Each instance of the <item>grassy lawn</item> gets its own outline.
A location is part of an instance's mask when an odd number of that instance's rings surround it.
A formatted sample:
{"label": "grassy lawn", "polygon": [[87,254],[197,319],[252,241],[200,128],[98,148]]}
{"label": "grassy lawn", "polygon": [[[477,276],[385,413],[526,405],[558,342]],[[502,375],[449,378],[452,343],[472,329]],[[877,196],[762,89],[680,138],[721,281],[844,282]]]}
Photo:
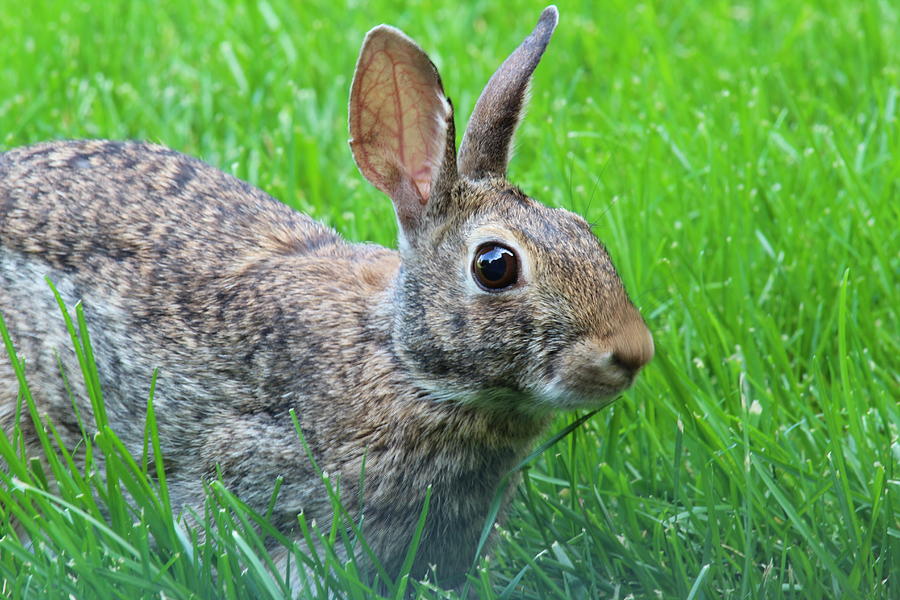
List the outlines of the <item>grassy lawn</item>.
{"label": "grassy lawn", "polygon": [[[632,390],[544,451],[530,464],[493,552],[472,571],[469,588],[481,598],[675,598],[900,599],[900,6],[893,0],[605,2],[560,3],[560,24],[534,80],[530,108],[519,133],[509,176],[534,198],[578,211],[594,224],[655,336],[657,354]],[[390,202],[359,176],[348,149],[346,99],[363,33],[379,22],[395,24],[419,42],[438,66],[462,127],[485,80],[534,24],[543,5],[523,2],[337,2],[297,0],[119,2],[0,0],[0,150],[52,138],[144,138],[201,157],[340,230],[347,238],[394,245],[396,233]],[[260,535],[275,534],[216,483],[209,488],[206,542],[169,517],[164,490],[155,483],[152,417],[145,457],[127,457],[110,431],[87,443],[107,460],[107,480],[52,455],[48,469],[21,456],[15,438],[0,438],[5,473],[0,473],[0,597],[99,598],[282,597],[285,589],[267,570]],[[314,564],[338,596],[369,598],[374,593],[346,566],[327,556]],[[385,587],[390,596],[459,597],[426,583],[399,581]],[[560,432],[579,415],[561,415],[552,432]],[[309,530],[341,544],[340,532]],[[327,592],[310,582],[309,596]]]}

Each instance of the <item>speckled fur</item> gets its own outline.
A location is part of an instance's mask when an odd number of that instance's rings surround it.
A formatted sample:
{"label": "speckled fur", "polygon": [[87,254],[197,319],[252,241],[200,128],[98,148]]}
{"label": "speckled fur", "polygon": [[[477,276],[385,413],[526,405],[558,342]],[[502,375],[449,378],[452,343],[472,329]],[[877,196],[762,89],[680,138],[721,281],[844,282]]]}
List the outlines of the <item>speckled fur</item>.
{"label": "speckled fur", "polygon": [[[298,511],[325,523],[331,514],[330,504],[294,431],[287,411],[294,408],[318,465],[339,481],[343,501],[352,512],[364,508],[366,539],[392,573],[400,567],[428,486],[433,486],[431,508],[414,572],[420,576],[433,564],[442,583],[458,582],[471,560],[489,506],[501,477],[526,454],[564,397],[603,399],[629,385],[637,369],[618,374],[608,390],[595,381],[597,369],[580,359],[585,341],[613,350],[643,325],[604,250],[581,217],[540,205],[496,173],[476,179],[456,174],[451,119],[444,168],[419,226],[399,252],[367,244],[348,244],[333,231],[215,168],[163,147],[138,142],[70,141],[45,143],[0,154],[0,304],[41,411],[53,419],[69,448],[76,447],[81,434],[58,370],[57,352],[76,393],[81,416],[90,423],[90,406],[61,316],[44,278],[51,278],[70,307],[81,300],[92,336],[109,421],[133,453],[140,452],[151,373],[159,367],[155,403],[170,490],[175,507],[200,509],[203,483],[220,469],[226,485],[257,510],[265,510],[277,476],[285,478],[272,521],[285,532],[292,531]],[[472,293],[469,266],[473,231],[495,226],[530,259],[529,279],[507,294]],[[7,361],[0,364],[0,427],[12,429],[17,387]],[[359,507],[359,475],[365,459],[364,507]],[[548,394],[548,381],[564,382],[565,394]],[[31,435],[28,448],[38,454],[37,440]]]}

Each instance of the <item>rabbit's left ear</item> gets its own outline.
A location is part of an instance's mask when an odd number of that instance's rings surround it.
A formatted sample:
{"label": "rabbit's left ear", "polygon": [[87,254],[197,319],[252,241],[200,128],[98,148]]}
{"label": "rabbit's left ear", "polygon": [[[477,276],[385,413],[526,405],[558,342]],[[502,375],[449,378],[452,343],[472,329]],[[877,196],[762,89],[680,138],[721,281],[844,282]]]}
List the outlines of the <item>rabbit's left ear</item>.
{"label": "rabbit's left ear", "polygon": [[354,158],[361,172],[371,183],[392,198],[403,236],[409,239],[423,224],[423,217],[428,206],[456,181],[455,137],[451,104],[444,94],[439,74],[433,64],[419,46],[399,30],[382,24],[370,31],[365,38],[357,64],[351,89],[349,111],[350,143]]}
{"label": "rabbit's left ear", "polygon": [[530,79],[548,44],[558,22],[558,10],[552,5],[544,9],[533,31],[503,63],[489,80],[477,102],[460,146],[458,163],[460,173],[468,178],[476,180],[492,177],[505,177],[513,135],[522,115]]}

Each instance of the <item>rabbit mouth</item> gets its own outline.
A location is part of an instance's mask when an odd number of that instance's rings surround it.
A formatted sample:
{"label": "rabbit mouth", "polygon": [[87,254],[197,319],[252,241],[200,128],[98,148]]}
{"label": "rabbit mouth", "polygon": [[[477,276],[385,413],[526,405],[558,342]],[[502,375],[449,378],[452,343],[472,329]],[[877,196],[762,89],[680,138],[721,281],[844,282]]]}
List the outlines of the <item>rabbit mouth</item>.
{"label": "rabbit mouth", "polygon": [[534,389],[535,394],[541,402],[562,410],[602,407],[611,402],[614,397],[632,385],[641,369],[652,358],[654,351],[652,336],[641,321],[640,326],[632,328],[627,337],[620,335],[616,339],[602,343],[592,340],[582,340],[558,356],[549,377],[540,382]]}
{"label": "rabbit mouth", "polygon": [[632,385],[637,375],[636,371],[616,365],[611,353],[609,357],[588,365],[571,366],[548,381],[542,382],[534,391],[535,395],[542,403],[547,404],[556,409],[569,410],[584,408],[599,408],[610,404],[616,396]]}

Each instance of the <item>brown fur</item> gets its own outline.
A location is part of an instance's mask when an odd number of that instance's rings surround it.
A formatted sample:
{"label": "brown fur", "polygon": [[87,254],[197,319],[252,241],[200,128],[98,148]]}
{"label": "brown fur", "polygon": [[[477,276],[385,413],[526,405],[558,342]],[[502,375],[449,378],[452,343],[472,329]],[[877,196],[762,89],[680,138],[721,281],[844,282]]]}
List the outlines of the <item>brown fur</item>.
{"label": "brown fur", "polygon": [[[441,582],[456,583],[470,564],[488,508],[501,479],[527,452],[555,410],[600,405],[628,385],[652,355],[652,341],[605,251],[581,217],[540,205],[504,179],[506,157],[478,155],[508,149],[512,130],[490,124],[521,108],[527,82],[556,23],[555,9],[546,10],[534,35],[503,64],[498,81],[519,77],[514,98],[489,88],[470,132],[502,138],[467,151],[467,162],[491,166],[485,176],[457,171],[452,112],[434,68],[413,41],[383,25],[366,37],[351,98],[351,135],[362,172],[393,199],[402,226],[400,251],[343,241],[336,233],[254,188],[199,161],[159,146],[135,142],[83,141],[45,143],[0,154],[0,303],[41,411],[50,416],[70,447],[78,443],[80,432],[57,369],[57,352],[75,389],[82,417],[90,423],[90,408],[64,326],[44,277],[51,278],[70,307],[81,300],[91,332],[110,423],[133,452],[140,451],[151,373],[159,367],[155,403],[170,489],[177,508],[199,508],[203,483],[220,469],[227,485],[254,508],[264,510],[277,476],[285,478],[272,520],[290,532],[300,511],[322,522],[331,517],[329,502],[287,416],[294,409],[317,464],[340,482],[342,501],[354,512],[364,511],[366,539],[391,573],[400,568],[429,484],[434,494],[414,574],[435,565]],[[478,289],[470,271],[473,249],[486,238],[515,248],[522,269],[516,284],[498,293]],[[17,388],[10,367],[0,365],[0,427],[12,429]],[[388,112],[382,103],[421,102],[419,109]],[[386,64],[408,68],[403,80],[392,80]],[[366,467],[361,507],[359,477],[364,459]],[[378,91],[400,88],[400,99]],[[407,81],[419,94],[402,95]],[[412,139],[423,131],[437,139]]]}

